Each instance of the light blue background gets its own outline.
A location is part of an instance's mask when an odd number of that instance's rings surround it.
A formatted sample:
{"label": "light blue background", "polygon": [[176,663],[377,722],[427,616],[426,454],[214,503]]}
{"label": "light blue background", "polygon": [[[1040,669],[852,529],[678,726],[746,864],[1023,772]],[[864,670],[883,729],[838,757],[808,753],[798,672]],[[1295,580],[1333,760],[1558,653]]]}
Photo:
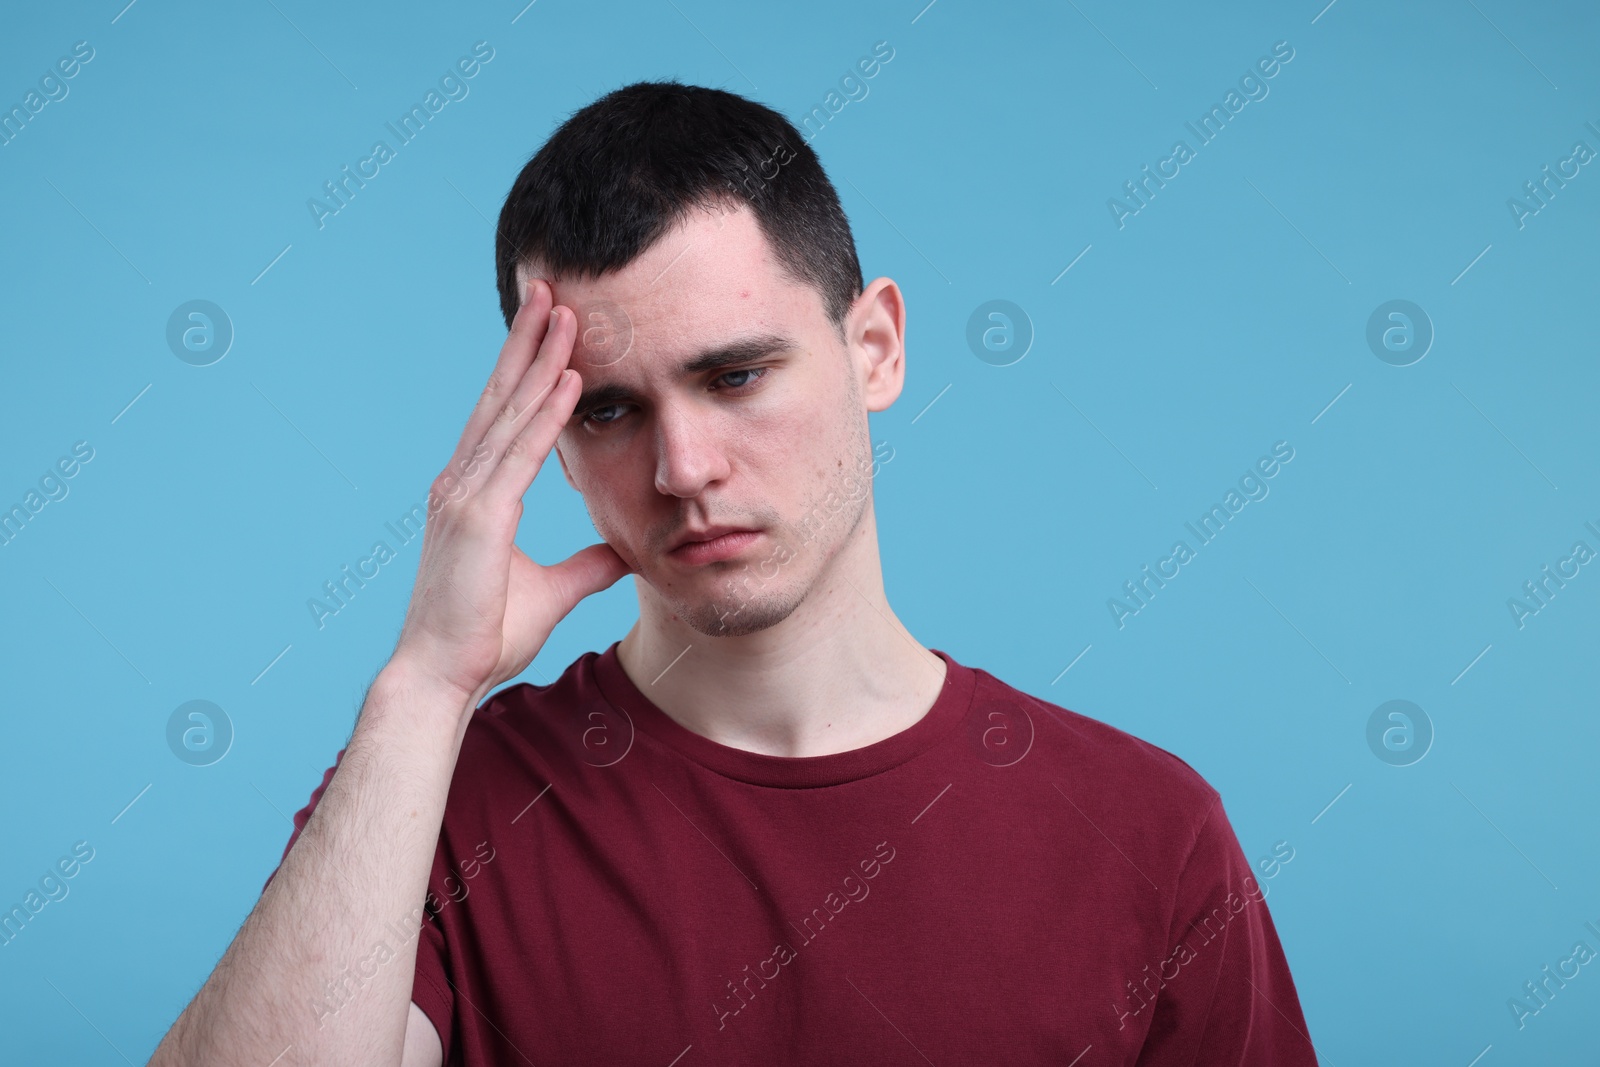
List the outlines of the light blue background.
{"label": "light blue background", "polygon": [[[907,390],[872,430],[895,448],[876,495],[890,601],[920,640],[1046,699],[1119,726],[1183,756],[1219,789],[1248,856],[1288,840],[1296,856],[1270,884],[1270,904],[1324,1063],[1592,1064],[1600,1015],[1600,965],[1589,966],[1520,1031],[1506,1001],[1600,923],[1595,643],[1600,567],[1588,566],[1519,630],[1506,602],[1600,523],[1595,342],[1600,165],[1589,165],[1520,229],[1506,202],[1581,139],[1600,151],[1600,26],[1594,5],[1478,1],[1188,4],[734,3],[328,5],[286,0],[228,6],[118,0],[9,11],[0,46],[0,104],[9,109],[79,39],[96,55],[1,154],[4,366],[0,506],[10,507],[79,439],[96,455],[0,555],[6,687],[0,904],[11,905],[78,839],[97,855],[0,955],[5,1054],[16,1062],[142,1063],[235,934],[396,637],[416,565],[416,541],[319,632],[305,603],[419,499],[448,456],[504,336],[494,289],[491,222],[519,167],[568,113],[622,83],[665,75],[742,92],[799,121],[879,39],[896,54],[812,142],[841,192],[868,278],[892,275],[909,298]],[[1295,458],[1144,610],[1118,629],[1106,604],[1280,439]],[[305,204],[481,39],[496,57],[320,231]],[[1280,39],[1295,57],[1144,209],[1118,229],[1106,201],[1170,146]],[[557,630],[526,677],[539,682],[624,633],[637,610],[631,581],[587,601]],[[581,502],[551,465],[531,490],[520,544],[547,562],[595,540]],[[237,730],[227,757],[203,769],[176,760],[163,735],[172,709],[196,697],[218,702]],[[163,336],[171,311],[193,298],[221,304],[238,332],[226,359],[198,369],[175,358]],[[1405,368],[1379,361],[1364,340],[1368,315],[1397,297],[1422,305],[1437,333],[1427,357]],[[1417,702],[1437,733],[1420,763],[1390,767],[1367,748],[1367,717],[1391,698]],[[991,298],[1017,302],[1036,334],[1024,360],[997,368],[967,347],[968,316]]]}

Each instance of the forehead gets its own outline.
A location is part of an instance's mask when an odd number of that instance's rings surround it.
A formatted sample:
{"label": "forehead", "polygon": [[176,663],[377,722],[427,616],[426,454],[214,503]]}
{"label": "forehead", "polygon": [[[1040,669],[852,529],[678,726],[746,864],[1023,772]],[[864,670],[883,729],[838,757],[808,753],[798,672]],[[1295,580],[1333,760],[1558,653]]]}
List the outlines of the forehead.
{"label": "forehead", "polygon": [[640,362],[658,363],[698,353],[707,345],[757,333],[807,333],[826,320],[820,296],[813,287],[797,282],[782,269],[749,206],[699,206],[625,267],[597,278],[551,279],[538,264],[518,267],[519,285],[536,276],[550,281],[556,303],[574,309],[580,325],[572,362],[581,373],[600,368],[639,370]]}

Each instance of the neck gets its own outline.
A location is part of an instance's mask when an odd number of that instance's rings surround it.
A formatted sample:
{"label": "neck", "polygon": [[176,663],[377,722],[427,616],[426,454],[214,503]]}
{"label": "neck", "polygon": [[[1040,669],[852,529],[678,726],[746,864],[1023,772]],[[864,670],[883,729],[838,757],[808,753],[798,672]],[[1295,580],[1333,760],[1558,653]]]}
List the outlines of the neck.
{"label": "neck", "polygon": [[825,566],[798,607],[781,622],[758,632],[732,637],[707,637],[678,619],[647,584],[636,578],[641,602],[640,618],[618,645],[618,658],[625,672],[649,700],[683,727],[724,745],[762,754],[792,757],[825,755],[863,747],[907,729],[930,709],[944,686],[945,662],[915,640],[890,609],[884,591],[873,512],[871,507]]}

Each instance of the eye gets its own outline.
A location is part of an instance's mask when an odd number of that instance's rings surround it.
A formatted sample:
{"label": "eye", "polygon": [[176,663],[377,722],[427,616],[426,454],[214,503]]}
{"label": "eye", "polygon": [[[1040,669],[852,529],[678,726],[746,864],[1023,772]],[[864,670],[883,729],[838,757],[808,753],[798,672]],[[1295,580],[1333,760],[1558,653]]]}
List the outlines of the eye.
{"label": "eye", "polygon": [[[745,368],[728,372],[720,376],[718,380],[745,375],[759,375],[763,378],[771,369],[762,367],[760,368]],[[736,384],[732,384],[728,387],[736,390],[761,379],[759,377],[746,379],[745,381]]]}
{"label": "eye", "polygon": [[[770,371],[770,367],[753,367],[734,370],[720,375],[713,384],[712,388],[721,392],[733,391],[737,393],[764,379]],[[617,422],[622,418],[626,404],[609,404],[594,408],[582,416],[580,421],[583,425],[598,428],[604,427]],[[727,383],[727,379],[743,379]],[[716,383],[726,383],[719,387]],[[608,418],[605,413],[613,413]]]}
{"label": "eye", "polygon": [[623,405],[613,404],[592,409],[582,417],[581,421],[585,424],[603,426],[615,421],[620,415],[613,418],[596,418],[597,414],[620,408]]}

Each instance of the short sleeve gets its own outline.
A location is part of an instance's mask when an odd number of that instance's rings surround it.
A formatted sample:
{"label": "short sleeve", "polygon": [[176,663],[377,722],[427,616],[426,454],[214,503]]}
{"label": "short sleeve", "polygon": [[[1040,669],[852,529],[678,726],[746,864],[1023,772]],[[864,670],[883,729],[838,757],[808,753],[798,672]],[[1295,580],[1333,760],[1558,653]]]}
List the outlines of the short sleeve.
{"label": "short sleeve", "polygon": [[[437,1032],[444,1054],[444,1062],[450,1064],[454,1024],[454,987],[448,978],[448,946],[442,926],[434,914],[425,908],[418,941],[412,996],[412,1000],[428,1017]],[[444,876],[442,856],[436,851],[433,873],[429,884],[442,884]]]}
{"label": "short sleeve", "polygon": [[1290,971],[1265,900],[1269,888],[1254,877],[1218,796],[1201,827],[1180,875],[1166,958],[1161,961],[1153,1014],[1136,1067],[1172,1067],[1204,1064],[1213,1067],[1315,1067],[1317,1061]]}
{"label": "short sleeve", "polygon": [[[448,947],[442,930],[436,918],[419,904],[422,914],[418,937],[412,1000],[428,1017],[437,1032],[448,1064],[453,1032],[453,991],[447,976]],[[306,805],[294,815],[292,832],[276,867],[263,885],[263,893],[278,871],[334,776],[345,750],[337,752],[334,765],[328,768]],[[434,884],[440,877],[441,858],[437,850],[429,884]]]}
{"label": "short sleeve", "polygon": [[263,893],[273,879],[309,819],[312,812],[327,788],[341,760],[345,750],[341,749],[336,755],[335,764],[327,769],[320,783],[314,790],[307,805],[298,811],[292,819],[293,827],[291,834],[280,857],[279,865],[271,872],[263,886]]}

